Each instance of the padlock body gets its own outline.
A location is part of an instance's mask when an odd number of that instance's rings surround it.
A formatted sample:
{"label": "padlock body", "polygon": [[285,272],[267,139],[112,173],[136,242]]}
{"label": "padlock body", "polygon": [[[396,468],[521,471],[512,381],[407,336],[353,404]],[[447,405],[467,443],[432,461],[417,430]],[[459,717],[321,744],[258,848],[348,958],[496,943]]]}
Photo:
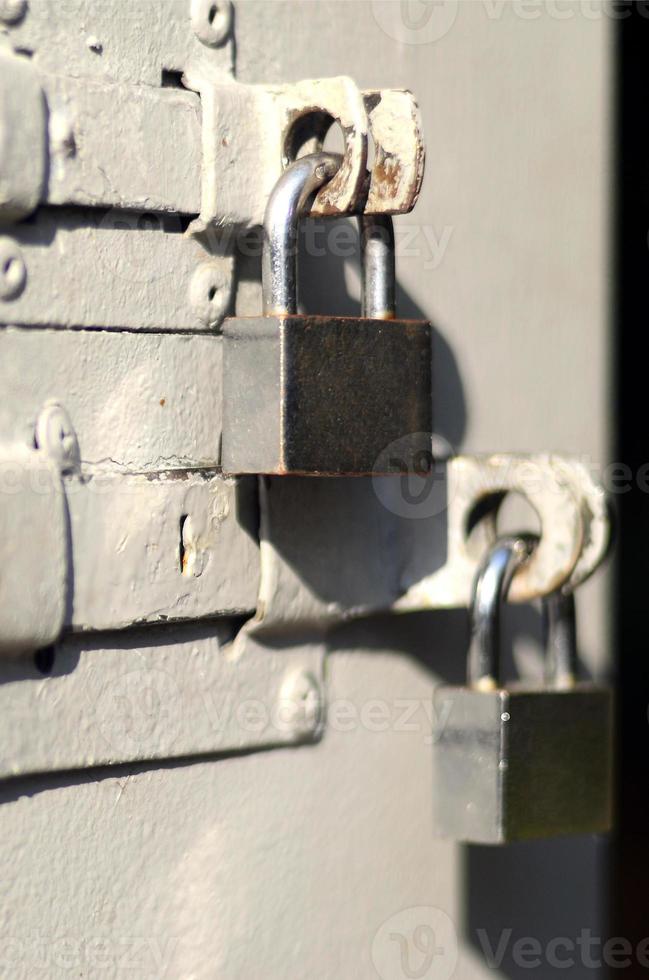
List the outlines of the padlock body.
{"label": "padlock body", "polygon": [[500,844],[517,840],[603,832],[612,827],[612,691],[584,684],[567,691],[517,689],[483,692],[465,688],[438,687],[434,694],[434,822],[436,835],[471,843]]}
{"label": "padlock body", "polygon": [[224,325],[222,469],[229,474],[363,475],[400,472],[427,472],[431,465],[432,402],[431,383],[431,326],[426,321],[285,315],[227,319]]}

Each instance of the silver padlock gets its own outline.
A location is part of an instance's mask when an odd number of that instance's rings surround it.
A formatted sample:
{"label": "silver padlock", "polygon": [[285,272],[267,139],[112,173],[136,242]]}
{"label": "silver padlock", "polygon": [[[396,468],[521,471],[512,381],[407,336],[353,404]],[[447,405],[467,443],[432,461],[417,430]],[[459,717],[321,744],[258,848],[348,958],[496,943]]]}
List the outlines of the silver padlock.
{"label": "silver padlock", "polygon": [[500,610],[514,575],[529,556],[533,543],[523,537],[502,538],[490,551],[476,576],[472,612],[472,634],[466,687],[438,687],[434,693],[434,822],[436,835],[464,842],[501,844],[516,840],[609,831],[612,820],[612,692],[607,688],[576,681],[577,666],[574,597],[570,594],[555,593],[544,600],[547,634],[546,685],[537,687],[519,683],[502,687],[499,674]]}
{"label": "silver padlock", "polygon": [[265,214],[262,270],[264,308],[262,316],[227,319],[223,329],[223,408],[222,469],[227,474],[318,475],[361,475],[429,471],[432,460],[431,327],[427,321],[395,319],[395,262],[392,220],[388,215],[361,216],[363,306],[361,318],[297,314],[296,275],[297,226],[311,194],[336,173],[340,160],[333,154],[318,153],[298,159],[284,172],[271,197]]}

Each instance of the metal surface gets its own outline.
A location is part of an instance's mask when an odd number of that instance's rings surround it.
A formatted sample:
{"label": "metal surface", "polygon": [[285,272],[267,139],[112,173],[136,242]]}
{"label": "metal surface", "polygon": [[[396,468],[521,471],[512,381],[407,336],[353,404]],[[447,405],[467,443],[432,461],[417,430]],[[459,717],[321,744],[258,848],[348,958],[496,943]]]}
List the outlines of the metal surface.
{"label": "metal surface", "polygon": [[[16,48],[30,51],[39,71],[48,74],[88,80],[102,78],[118,85],[131,83],[154,89],[160,87],[163,73],[181,73],[189,63],[202,62],[216,75],[227,81],[233,70],[233,35],[228,33],[227,43],[207,46],[196,36],[197,18],[193,22],[190,0],[165,0],[161,2],[124,4],[123,0],[104,0],[99,4],[90,5],[84,0],[35,0],[27,5],[26,14],[20,22],[9,26],[8,40]],[[129,150],[122,152],[124,144],[117,143],[111,159],[120,159],[126,169],[139,166],[137,159]],[[219,0],[209,5],[223,11],[225,5]],[[210,9],[203,8],[207,19]]]}
{"label": "metal surface", "polygon": [[[385,610],[408,611],[470,607],[475,579],[491,537],[492,523],[487,515],[467,537],[467,519],[483,499],[484,492],[492,485],[492,460],[458,456],[437,467],[430,477],[429,494],[421,493],[427,481],[416,476],[326,480],[292,479],[260,481],[261,578],[258,611],[267,631],[277,635],[299,633],[307,629],[321,632],[339,622]],[[578,544],[584,541],[583,520],[592,499],[602,495],[602,487],[586,474],[580,461],[553,457],[498,456],[503,484],[515,489],[517,473],[526,467],[533,486],[545,486],[545,494],[532,499],[540,509],[542,531],[547,538],[515,576],[510,589],[510,598],[517,579],[529,599],[553,593],[558,584],[568,584],[579,566],[581,575],[590,576],[604,561],[609,530],[608,516],[600,515],[590,527],[601,549],[589,548],[586,562]],[[582,486],[576,498],[565,475],[572,467]],[[337,533],[344,526],[344,563]]]}
{"label": "metal surface", "polygon": [[[27,215],[40,203],[198,214],[200,207],[200,181],[202,148],[200,99],[192,92],[180,90],[182,71],[191,64],[200,64],[224,82],[232,72],[231,3],[195,3],[189,18],[188,0],[169,0],[164,5],[130,4],[127,9],[119,0],[107,0],[86,16],[75,3],[54,0],[38,0],[6,26],[7,52],[2,54],[3,117],[0,121],[0,215],[9,221]],[[30,55],[29,59],[10,54],[11,46]],[[114,153],[115,145],[128,148],[126,152]]]}
{"label": "metal surface", "polygon": [[526,541],[520,538],[508,538],[500,540],[484,559],[477,574],[471,611],[471,643],[469,652],[467,681],[469,687],[480,690],[493,690],[500,687],[500,614],[501,604],[508,593],[514,574],[529,557],[532,552]]}
{"label": "metal surface", "polygon": [[545,598],[543,603],[544,631],[547,638],[545,665],[545,684],[561,690],[571,689],[576,684],[578,668],[575,595],[571,590],[567,592],[560,590]]}
{"label": "metal surface", "polygon": [[[459,456],[449,460],[444,481],[440,480],[438,506],[446,512],[446,562],[432,573],[424,569],[415,549],[412,565],[420,570],[412,578],[397,607],[405,611],[409,609],[470,604],[472,581],[484,551],[497,540],[497,507],[506,494],[518,494],[528,501],[538,516],[542,529],[541,540],[532,557],[514,576],[509,594],[510,602],[525,602],[553,592],[565,585],[573,587],[586,580],[605,558],[610,542],[610,525],[603,488],[581,461],[552,454],[499,454],[491,456]],[[387,505],[397,506],[401,488],[382,493]],[[483,510],[483,517],[474,525],[475,516]]]}
{"label": "metal surface", "polygon": [[0,573],[0,657],[28,654],[55,641],[62,630],[69,597],[69,523],[59,466],[45,451],[36,451],[23,445],[0,443],[0,536],[3,558]]}
{"label": "metal surface", "polygon": [[371,172],[368,196],[364,209],[366,214],[407,213],[414,207],[420,192],[424,175],[425,149],[420,109],[412,93],[407,90],[389,89],[363,92],[375,154],[374,163]]}
{"label": "metal surface", "polygon": [[[402,473],[405,465],[411,469],[418,461],[430,462],[431,409],[430,404],[431,350],[430,325],[423,321],[387,321],[300,316],[229,319],[224,324],[223,425],[222,465],[225,473],[320,475]],[[399,457],[392,456],[392,445],[399,439]]]}
{"label": "metal surface", "polygon": [[[465,842],[500,844],[514,840],[602,832],[610,829],[612,818],[612,690],[575,682],[574,604],[559,603],[552,598],[547,643],[552,653],[547,673],[550,687],[536,689],[522,683],[503,686],[499,669],[500,608],[507,595],[514,572],[529,552],[530,543],[522,539],[506,538],[489,551],[476,578],[472,608],[472,639],[469,655],[469,688],[438,687],[434,696],[434,833]],[[560,637],[551,635],[559,628]]]}
{"label": "metal surface", "polygon": [[394,230],[391,217],[384,215],[366,215],[359,216],[359,224],[361,247],[361,315],[368,318],[390,320],[394,319],[396,312],[395,286],[396,282]]}
{"label": "metal surface", "polygon": [[[349,79],[320,80],[266,89],[225,83],[220,73],[215,91],[211,59],[187,53],[182,64],[188,84],[199,72],[198,93],[179,87],[180,72],[170,63],[155,86],[130,83],[122,79],[80,78],[42,70],[7,50],[2,57],[3,116],[0,120],[0,137],[3,141],[3,165],[0,174],[0,212],[9,221],[30,213],[39,203],[135,209],[192,215],[202,211],[204,224],[253,226],[263,216],[262,187],[270,188],[299,149],[301,136],[313,148],[320,145],[334,117],[344,129],[346,146],[340,177],[313,206],[313,214],[365,209],[369,213],[402,213],[413,209],[423,180],[424,146],[417,104],[410,92],[391,91],[360,93]],[[196,15],[204,24],[204,33],[223,41],[201,42],[212,48],[227,40],[227,10],[207,21],[214,4],[200,1]],[[228,187],[214,186],[214,176],[227,161],[256,174],[251,187],[240,189],[241,200],[236,204],[236,174]],[[239,117],[237,131],[231,131],[230,114],[236,104],[248,117],[252,112],[261,130],[253,135],[247,119]],[[368,127],[376,147],[376,163],[370,176],[365,174]],[[130,146],[134,159],[127,164],[110,151],[115,139]],[[215,111],[201,127],[206,98]],[[227,207],[251,211],[249,215],[221,213]],[[271,146],[280,152],[277,161],[271,154]],[[203,200],[201,204],[201,169],[203,173]],[[219,212],[207,218],[211,206]],[[214,170],[208,161],[216,154]]]}
{"label": "metal surface", "polygon": [[256,513],[254,481],[230,481],[215,473],[173,470],[135,475],[106,472],[92,478],[74,477],[65,480],[69,512],[74,582],[65,624],[75,630],[122,630],[136,624],[160,624],[236,614],[252,615],[256,607],[259,583],[259,548],[255,532]]}
{"label": "metal surface", "polygon": [[202,43],[210,47],[222,45],[227,39],[232,27],[233,15],[233,5],[231,0],[191,0],[191,14],[192,26],[197,36]]}
{"label": "metal surface", "polygon": [[[540,976],[554,972],[544,952],[549,937],[609,936],[602,902],[609,860],[599,839],[547,843],[495,854],[432,840],[430,815],[433,797],[429,715],[435,681],[460,671],[466,622],[461,614],[371,617],[338,626],[326,668],[331,725],[317,746],[166,763],[155,762],[3,782],[0,811],[6,916],[2,920],[2,970],[13,980],[67,980],[71,974],[232,980],[264,973],[267,980],[380,976],[390,980],[421,970],[425,959],[410,941],[429,923],[446,958],[435,957],[432,970],[469,980],[494,978],[485,948],[504,956],[497,973],[518,980],[531,973],[512,958],[529,935],[542,944]],[[517,449],[575,454],[606,481],[610,402],[610,259],[611,99],[603,98],[614,78],[613,21],[599,5],[542,4],[523,17],[520,5],[446,2],[426,8],[389,2],[240,0],[234,12],[239,82],[265,85],[352,72],[362,85],[409,87],[419,93],[434,175],[422,191],[416,219],[397,223],[401,312],[416,316],[415,305],[433,317],[440,335],[435,364],[435,429],[461,454]],[[171,272],[155,289],[131,281],[127,330],[61,331],[57,320],[111,323],[119,281],[96,271],[100,261],[124,258],[127,232],[103,248],[79,245],[70,263],[46,233],[28,268],[32,314],[46,329],[0,330],[13,341],[1,351],[2,421],[19,431],[50,396],[60,399],[73,419],[86,465],[152,471],[218,461],[220,344],[215,337],[135,331],[176,322],[191,275],[168,229],[144,244],[135,265]],[[381,501],[370,480],[272,481],[263,491],[268,517],[263,579],[278,632],[274,653],[290,670],[296,632],[309,620],[341,620],[362,608],[388,608],[395,595],[447,563],[447,514],[410,519],[399,480],[389,480],[401,519]],[[44,72],[165,94],[185,65],[187,45],[194,40],[188,1],[32,0],[11,36]],[[75,638],[93,644],[42,679],[17,682],[30,689],[20,721],[3,702],[2,744],[40,740],[41,762],[85,760],[99,724],[116,743],[122,733],[163,740],[174,724],[172,700],[166,729],[138,711],[129,726],[128,684],[100,703],[69,686],[64,709],[48,699],[47,682],[78,678],[132,672],[146,649],[145,674],[179,642],[179,678],[191,684],[195,624],[137,632],[128,648],[112,654],[129,633]],[[590,673],[605,672],[609,658],[607,576],[602,574],[578,591],[582,653]],[[122,188],[140,188],[141,146],[133,143],[128,104],[120,123],[105,111],[106,151],[99,159]],[[200,199],[200,148],[171,136],[166,151],[147,163],[152,186],[169,160],[176,175],[167,200]],[[211,175],[221,199],[250,192],[263,215],[258,118],[250,121],[251,151]],[[355,312],[354,262],[324,261],[306,290],[311,302],[330,294],[338,310]],[[540,668],[535,616],[514,612],[517,662]],[[235,298],[241,315],[262,309],[257,269],[242,265]],[[472,578],[461,576],[443,593],[430,590],[423,599],[466,603]],[[219,69],[228,70],[235,44],[211,48],[196,41]],[[84,545],[100,579],[103,543],[96,529]],[[186,726],[202,730],[202,700],[182,703]],[[212,640],[204,662],[208,672],[226,666]],[[225,557],[231,576],[247,583],[252,571]],[[601,974],[578,963],[563,973],[584,980]],[[425,917],[432,906],[449,926],[445,933]],[[377,702],[391,709],[384,724],[372,724]],[[233,113],[227,138],[249,122],[244,109],[238,122]],[[37,724],[40,697],[52,710]],[[91,35],[102,44],[101,54],[86,44]],[[438,482],[446,499],[445,468]]]}
{"label": "metal surface", "polygon": [[[394,320],[394,238],[390,217],[361,219],[362,273],[370,278],[364,290],[363,306],[375,319],[297,315],[297,235],[299,219],[315,189],[340,171],[340,156],[314,153],[296,161],[282,174],[269,200],[265,215],[262,265],[263,317],[228,319],[224,328],[224,387],[222,465],[225,472],[285,475],[365,475],[430,469],[431,462],[431,326],[425,321]],[[399,442],[400,454],[395,457],[394,446]]]}
{"label": "metal surface", "polygon": [[292,163],[278,181],[269,198],[264,217],[264,234],[262,258],[262,276],[263,312],[265,316],[271,316],[297,313],[297,240],[299,221],[311,196],[322,186],[330,181],[340,168],[343,159],[338,155],[320,153],[306,156]]}
{"label": "metal surface", "polygon": [[0,224],[16,221],[31,213],[40,199],[46,172],[46,127],[45,104],[37,73],[28,59],[13,54],[0,37]]}
{"label": "metal surface", "polygon": [[612,826],[612,694],[608,689],[578,685],[569,691],[500,690],[491,692],[457,688],[437,688],[434,697],[434,716],[445,720],[433,732],[433,830],[436,836],[472,843],[501,844],[518,840],[607,832]]}
{"label": "metal surface", "polygon": [[202,183],[201,214],[191,228],[197,233],[210,228],[261,226],[269,197],[284,169],[296,156],[306,120],[314,124],[316,131],[329,128],[332,119],[340,126],[343,138],[343,162],[337,175],[315,199],[311,212],[320,214],[347,213],[355,208],[366,178],[368,121],[361,93],[353,81],[345,77],[311,80],[275,86],[250,86],[217,82],[208,67],[199,64],[185,69],[183,80],[188,87],[200,93],[203,120]]}
{"label": "metal surface", "polygon": [[245,650],[233,650],[231,641],[238,624],[223,619],[182,629],[171,624],[164,632],[141,630],[92,636],[69,636],[57,645],[51,672],[45,677],[30,660],[23,664],[0,662],[0,708],[7,727],[0,753],[0,778],[148,761],[208,756],[214,763],[218,755],[312,742],[320,736],[324,709],[324,647],[316,642],[293,646],[290,656],[249,641]]}
{"label": "metal surface", "polygon": [[0,283],[0,324],[61,329],[72,327],[148,331],[209,331],[219,324],[232,303],[234,262],[230,255],[212,254],[202,243],[183,235],[181,218],[112,209],[40,208],[31,221],[12,226],[12,238],[2,237],[0,255],[20,257],[25,269],[18,282]]}
{"label": "metal surface", "polygon": [[[70,471],[62,482],[68,514],[72,570],[64,625],[83,630],[127,628],[137,622],[150,623],[224,615],[231,612],[252,614],[256,608],[260,573],[255,480],[234,484],[219,475],[221,339],[198,335],[150,334],[109,331],[7,329],[0,331],[0,359],[5,398],[0,409],[0,442],[46,447]],[[26,525],[22,552],[41,548]],[[64,403],[66,419],[60,418],[60,403]],[[185,555],[187,568],[181,568],[181,554]]]}
{"label": "metal surface", "polygon": [[16,243],[10,238],[2,236],[0,240],[0,301],[10,301],[20,295],[24,288],[27,277],[27,270],[22,252]]}
{"label": "metal surface", "polygon": [[[272,192],[264,216],[264,239],[262,257],[263,315],[297,314],[297,286],[298,223],[310,198],[318,188],[329,181],[340,167],[342,158],[338,155],[319,153],[303,157],[287,168]],[[362,283],[361,317],[386,320],[395,318],[395,250],[394,233],[391,216],[383,215],[358,215],[361,247]]]}
{"label": "metal surface", "polygon": [[36,448],[43,449],[56,464],[62,474],[73,472],[80,468],[80,450],[76,434],[69,416],[64,407],[52,399],[45,404],[37,419],[34,435],[34,441]]}
{"label": "metal surface", "polygon": [[[282,172],[305,148],[309,153],[321,149],[330,126],[338,125],[343,142],[342,163],[336,176],[314,196],[309,213],[319,216],[352,213],[407,213],[414,207],[422,184],[425,153],[418,106],[411,92],[401,90],[360,91],[348,77],[323,78],[279,85],[222,84],[204,64],[191,63],[185,71],[183,81],[190,88],[200,93],[203,118],[203,157],[201,218],[192,226],[195,232],[232,225],[247,227],[261,226],[268,199]],[[371,173],[367,174],[368,132],[372,136],[376,151]]]}
{"label": "metal surface", "polygon": [[85,631],[125,629],[135,624],[157,624],[232,615],[253,615],[257,603],[259,580],[259,549],[253,532],[256,515],[254,488],[250,481],[237,484],[214,475],[176,471],[135,476],[105,473],[91,478],[75,475],[61,479],[58,465],[45,454],[18,446],[2,446],[2,523],[7,561],[0,588],[4,613],[0,619],[0,655],[28,654],[57,640],[64,628]]}
{"label": "metal surface", "polygon": [[[43,73],[38,75],[48,110],[47,140],[49,164],[46,184],[40,200],[48,205],[101,208],[187,215],[197,214],[200,209],[201,139],[201,105],[197,94],[178,87],[155,85],[128,83],[122,79],[75,77]],[[129,146],[128,155],[113,152],[114,145]],[[130,216],[126,214],[123,219],[127,228]]]}
{"label": "metal surface", "polygon": [[209,335],[118,331],[5,328],[0,330],[0,375],[4,397],[0,406],[0,440],[7,442],[19,441],[31,445],[35,427],[45,403],[51,400],[64,404],[78,438],[82,474],[87,481],[112,474],[149,475],[178,472],[179,477],[194,471],[218,469],[221,398],[222,345],[220,338]]}

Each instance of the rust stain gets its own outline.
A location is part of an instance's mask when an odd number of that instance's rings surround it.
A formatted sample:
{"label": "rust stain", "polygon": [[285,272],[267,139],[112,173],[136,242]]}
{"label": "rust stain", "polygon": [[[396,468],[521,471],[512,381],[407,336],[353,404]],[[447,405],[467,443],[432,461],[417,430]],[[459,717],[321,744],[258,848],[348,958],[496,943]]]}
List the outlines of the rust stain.
{"label": "rust stain", "polygon": [[398,156],[391,154],[383,154],[380,159],[377,158],[373,172],[373,177],[380,187],[382,193],[386,193],[391,196],[396,197],[398,194],[403,174],[403,168]]}
{"label": "rust stain", "polygon": [[166,403],[166,399],[165,398],[161,398],[159,402],[160,406],[163,407],[164,407]]}

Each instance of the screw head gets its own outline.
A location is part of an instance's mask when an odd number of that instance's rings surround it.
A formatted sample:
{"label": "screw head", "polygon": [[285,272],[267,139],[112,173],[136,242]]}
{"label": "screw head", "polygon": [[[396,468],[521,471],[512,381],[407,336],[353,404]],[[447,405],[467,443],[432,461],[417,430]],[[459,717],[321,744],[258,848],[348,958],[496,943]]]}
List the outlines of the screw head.
{"label": "screw head", "polygon": [[69,472],[78,468],[80,461],[80,454],[78,442],[70,417],[64,407],[56,402],[50,400],[43,407],[36,422],[35,439],[37,447],[47,453],[59,466],[62,473]]}
{"label": "screw head", "polygon": [[214,262],[207,262],[200,265],[194,272],[190,286],[190,302],[199,320],[207,327],[214,328],[220,325],[226,314],[230,302],[231,286],[230,278],[221,264]]}
{"label": "screw head", "polygon": [[226,41],[231,31],[233,16],[233,6],[231,0],[192,0],[191,9],[191,19],[194,33],[203,44],[213,47],[221,45]]}
{"label": "screw head", "polygon": [[27,0],[0,0],[0,22],[7,24],[15,24],[23,18],[27,9]]}
{"label": "screw head", "polygon": [[286,677],[281,689],[280,698],[282,713],[282,717],[291,735],[298,739],[318,737],[321,733],[324,725],[325,707],[323,694],[320,685],[313,674],[304,670],[300,670]]}
{"label": "screw head", "polygon": [[7,301],[17,298],[22,292],[26,283],[27,273],[26,267],[22,253],[19,247],[13,239],[3,236],[0,240],[0,299]]}

